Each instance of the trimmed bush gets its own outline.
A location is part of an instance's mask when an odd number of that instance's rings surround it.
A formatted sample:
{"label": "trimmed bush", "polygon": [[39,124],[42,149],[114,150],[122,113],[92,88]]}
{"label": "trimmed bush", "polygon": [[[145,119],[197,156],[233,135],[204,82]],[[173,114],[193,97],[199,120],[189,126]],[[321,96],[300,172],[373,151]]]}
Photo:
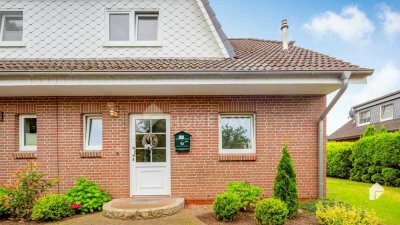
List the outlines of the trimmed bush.
{"label": "trimmed bush", "polygon": [[216,218],[221,221],[233,221],[236,217],[239,211],[240,211],[241,203],[240,198],[237,194],[229,192],[224,192],[223,194],[217,195],[213,203],[213,207]]}
{"label": "trimmed bush", "polygon": [[76,186],[68,190],[67,190],[66,194],[71,200],[74,206],[74,208],[82,214],[86,214],[87,213],[97,211],[101,211],[103,204],[111,200],[111,198],[106,190],[100,188],[98,184],[94,182],[90,182],[85,178],[81,177],[75,182]]}
{"label": "trimmed bush", "polygon": [[321,204],[323,203],[318,203],[317,206],[316,216],[319,224],[324,225],[349,225],[347,224],[356,225],[378,225],[379,223],[378,219],[374,213],[369,212],[365,210],[359,209],[352,207],[348,207],[343,205],[337,204],[333,206],[325,206]]}
{"label": "trimmed bush", "polygon": [[362,137],[364,138],[365,137],[373,136],[377,133],[375,125],[371,125],[367,127],[363,133]]}
{"label": "trimmed bush", "polygon": [[352,160],[352,166],[350,180],[373,183],[377,182],[382,184],[383,183],[388,186],[400,187],[400,176],[399,172],[400,168],[400,132],[395,132],[393,133],[378,133],[374,135],[363,138],[358,141],[353,145]]}
{"label": "trimmed bush", "polygon": [[271,199],[266,199],[259,202],[255,210],[255,217],[257,224],[262,225],[280,225],[284,224],[288,217],[289,212],[286,205],[283,201],[277,199],[269,198]]}
{"label": "trimmed bush", "polygon": [[286,203],[289,212],[288,217],[292,218],[296,216],[299,203],[298,196],[297,186],[296,175],[291,157],[289,153],[288,146],[284,145],[282,152],[282,157],[278,165],[277,172],[274,182],[274,187],[273,189],[274,193],[274,197],[281,200]]}
{"label": "trimmed bush", "polygon": [[228,184],[228,186],[227,191],[233,193],[237,194],[239,196],[241,203],[241,209],[244,210],[253,210],[256,204],[260,199],[260,195],[264,192],[262,188],[253,186],[253,185],[246,181],[241,181],[243,182],[232,182]]}
{"label": "trimmed bush", "polygon": [[380,133],[387,133],[387,131],[384,125],[381,125],[379,132]]}
{"label": "trimmed bush", "polygon": [[71,206],[73,202],[65,195],[53,194],[49,194],[40,198],[38,202],[34,205],[32,215],[32,220],[50,221],[62,219],[62,218],[71,216],[75,213]]}
{"label": "trimmed bush", "polygon": [[352,167],[351,154],[352,156],[352,147],[354,143],[350,142],[328,142],[327,145],[327,176],[332,177],[334,177],[346,179],[350,178],[350,171]]}
{"label": "trimmed bush", "polygon": [[0,217],[3,216],[7,215],[9,210],[7,205],[5,203],[9,193],[8,189],[4,187],[0,186]]}

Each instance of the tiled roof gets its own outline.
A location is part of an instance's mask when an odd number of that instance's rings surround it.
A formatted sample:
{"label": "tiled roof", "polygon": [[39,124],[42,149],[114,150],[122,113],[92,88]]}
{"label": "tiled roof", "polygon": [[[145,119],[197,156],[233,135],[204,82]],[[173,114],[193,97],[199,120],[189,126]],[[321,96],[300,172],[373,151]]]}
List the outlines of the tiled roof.
{"label": "tiled roof", "polygon": [[342,71],[346,70],[353,71],[363,71],[368,74],[372,73],[372,69],[363,68],[335,58],[290,44],[289,54],[285,55],[282,51],[282,46],[281,42],[255,39],[229,39],[236,53],[236,58],[220,59],[112,59],[100,60],[96,59],[46,60],[39,59],[19,60],[0,60],[0,72],[11,71],[194,71],[288,71]]}
{"label": "tiled roof", "polygon": [[[329,134],[328,140],[332,141],[339,140],[343,140],[355,138],[359,138],[363,133],[364,131],[368,126],[369,125],[361,126],[356,126],[356,124],[355,120],[350,120],[344,125],[340,128],[330,135]],[[390,120],[373,124],[376,128],[378,131],[382,124],[383,125],[385,126],[386,130],[390,132],[395,131],[400,129],[400,119],[396,119],[394,120]]]}

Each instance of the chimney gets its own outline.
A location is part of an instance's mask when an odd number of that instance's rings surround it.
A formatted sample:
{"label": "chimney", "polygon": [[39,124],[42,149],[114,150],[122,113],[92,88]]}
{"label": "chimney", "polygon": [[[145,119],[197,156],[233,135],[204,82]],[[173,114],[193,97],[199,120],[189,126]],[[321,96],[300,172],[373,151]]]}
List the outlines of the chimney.
{"label": "chimney", "polygon": [[283,19],[281,23],[282,39],[282,45],[284,53],[287,54],[288,52],[289,45],[288,36],[288,29],[289,27],[286,19]]}

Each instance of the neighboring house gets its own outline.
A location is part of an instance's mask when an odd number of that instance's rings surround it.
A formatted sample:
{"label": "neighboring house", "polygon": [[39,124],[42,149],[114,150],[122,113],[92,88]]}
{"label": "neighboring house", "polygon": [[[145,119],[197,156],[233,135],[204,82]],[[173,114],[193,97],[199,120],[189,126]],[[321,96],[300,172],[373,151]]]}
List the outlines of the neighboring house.
{"label": "neighboring house", "polygon": [[[190,200],[212,200],[216,194],[225,190],[227,182],[246,180],[265,189],[268,196],[272,194],[273,180],[283,144],[287,141],[296,168],[300,198],[315,198],[324,191],[323,176],[318,177],[318,167],[323,171],[323,160],[318,160],[318,145],[323,149],[323,138],[318,139],[318,121],[323,121],[326,104],[326,96],[349,82],[364,83],[373,71],[313,51],[298,47],[287,41],[287,23],[282,23],[283,41],[271,41],[245,38],[229,40],[222,30],[207,0],[84,0],[1,0],[0,5],[1,31],[0,54],[0,182],[9,181],[11,173],[29,162],[34,162],[51,177],[60,177],[58,191],[65,191],[80,176],[85,176],[109,190],[113,197],[125,197],[139,195],[165,195],[180,196]],[[182,133],[174,137],[180,130],[191,134],[190,146],[179,148],[180,143],[187,145],[190,138]]]}
{"label": "neighboring house", "polygon": [[350,117],[353,118],[329,136],[328,139],[330,141],[355,141],[359,139],[362,135],[365,129],[370,125],[374,125],[378,131],[383,124],[388,132],[392,132],[400,130],[400,91],[397,91],[383,96],[363,103],[352,107],[350,111]]}

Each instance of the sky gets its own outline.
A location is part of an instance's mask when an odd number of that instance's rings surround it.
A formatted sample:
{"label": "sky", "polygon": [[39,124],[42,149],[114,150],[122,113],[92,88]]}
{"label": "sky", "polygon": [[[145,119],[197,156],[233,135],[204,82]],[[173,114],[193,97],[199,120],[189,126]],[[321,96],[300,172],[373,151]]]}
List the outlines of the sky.
{"label": "sky", "polygon": [[[363,102],[400,89],[400,0],[377,1],[369,0],[337,0],[333,1],[309,0],[296,1],[289,0],[209,0],[227,36],[231,38],[240,37],[248,37],[272,40],[281,40],[280,24],[282,19],[287,18],[289,25],[289,39],[296,42],[296,45],[322,53],[368,68],[375,69],[374,75],[368,78],[368,84],[351,84],[346,92],[328,115],[327,130],[328,135],[335,131],[349,120],[348,113],[351,107]],[[336,92],[328,95],[328,102],[332,99]]]}

